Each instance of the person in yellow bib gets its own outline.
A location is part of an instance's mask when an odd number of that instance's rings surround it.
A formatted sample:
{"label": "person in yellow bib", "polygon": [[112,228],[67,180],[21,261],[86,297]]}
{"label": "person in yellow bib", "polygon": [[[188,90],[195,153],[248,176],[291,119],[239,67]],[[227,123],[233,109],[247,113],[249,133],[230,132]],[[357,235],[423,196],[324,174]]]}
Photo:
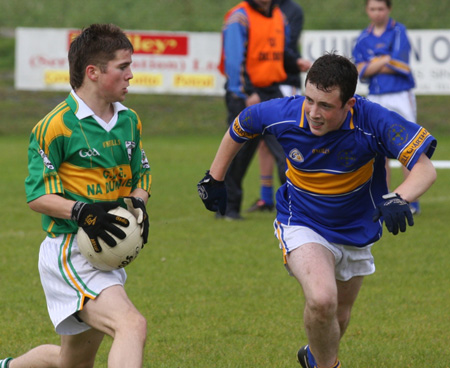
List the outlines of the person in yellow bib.
{"label": "person in yellow bib", "polygon": [[[247,0],[241,2],[227,12],[225,16],[222,32],[222,51],[219,69],[226,77],[225,88],[226,92],[225,99],[228,114],[227,121],[230,126],[235,118],[245,107],[275,98],[283,97],[279,85],[287,79],[287,73],[298,73],[306,70],[309,66],[309,62],[301,58],[288,47],[290,39],[290,30],[285,17],[275,1],[271,0]],[[225,219],[235,220],[241,219],[242,183],[244,176],[258,146],[259,139],[255,139],[244,147],[230,166],[226,179],[226,183],[228,190],[228,201],[227,210],[224,215]],[[282,149],[272,135],[268,134],[261,137],[276,160],[280,181],[284,184],[286,166]]]}
{"label": "person in yellow bib", "polygon": [[[274,195],[277,187],[273,177],[275,161],[270,151],[263,140],[261,140],[258,149],[258,157],[260,173],[260,196],[247,210],[248,213],[254,212],[273,211],[275,207]],[[288,22],[290,38],[289,37],[288,48],[295,54],[297,58],[301,58],[299,47],[299,42],[303,28],[304,20],[304,13],[302,8],[299,4],[292,0],[278,0],[279,7],[285,16]],[[279,86],[283,96],[289,96],[301,94],[301,80],[300,73],[297,69],[296,71],[287,73],[287,78]],[[312,64],[305,59],[302,69],[309,69]]]}

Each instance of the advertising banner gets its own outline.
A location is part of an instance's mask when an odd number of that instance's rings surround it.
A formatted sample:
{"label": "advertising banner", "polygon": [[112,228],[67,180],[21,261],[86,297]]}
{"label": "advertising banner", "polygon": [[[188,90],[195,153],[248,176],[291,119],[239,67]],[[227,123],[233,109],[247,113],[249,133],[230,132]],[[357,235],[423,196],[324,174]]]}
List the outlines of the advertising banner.
{"label": "advertising banner", "polygon": [[[132,69],[134,77],[130,82],[129,93],[158,93],[208,95],[223,95],[225,79],[217,69],[220,57],[221,43],[221,37],[219,33],[201,33],[145,31],[125,31],[134,47]],[[81,31],[66,29],[18,28],[16,32],[15,87],[22,90],[69,90],[69,67],[67,57],[68,50],[71,40]]]}
{"label": "advertising banner", "polygon": [[[136,31],[125,31],[134,47],[132,70],[135,77],[131,80],[130,93],[192,94],[197,95],[223,95],[225,79],[217,69],[220,58],[221,46],[221,33],[189,32]],[[71,40],[81,31],[69,29],[32,28],[16,28],[15,87],[20,90],[69,90],[69,79],[67,53]],[[416,95],[431,95],[450,94],[450,30],[409,30],[408,34],[412,45],[411,64],[416,82]],[[347,31],[303,31],[301,46],[303,57],[313,61],[325,52],[335,52],[350,57],[352,48],[360,31],[351,30]],[[359,83],[357,92],[364,95],[367,91],[367,86]]]}
{"label": "advertising banner", "polygon": [[[446,95],[450,94],[450,30],[408,30],[408,36],[411,44],[412,50],[410,57],[410,63],[415,79],[416,84],[415,93],[418,95]],[[352,50],[361,31],[349,30],[347,31],[304,31],[302,38],[302,53],[304,57],[310,60],[315,60],[324,53],[334,51],[340,54],[351,58],[352,54]],[[357,93],[365,95],[367,92],[367,85],[359,83]]]}

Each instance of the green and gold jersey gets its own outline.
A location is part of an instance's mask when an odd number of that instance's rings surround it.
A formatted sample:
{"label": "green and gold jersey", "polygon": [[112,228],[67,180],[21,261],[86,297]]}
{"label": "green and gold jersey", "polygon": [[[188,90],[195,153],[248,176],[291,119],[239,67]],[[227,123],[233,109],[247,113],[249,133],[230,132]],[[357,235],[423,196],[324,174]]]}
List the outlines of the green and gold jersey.
{"label": "green and gold jersey", "polygon": [[[91,109],[72,91],[66,100],[60,104],[35,126],[31,134],[28,152],[28,166],[29,174],[25,182],[27,203],[47,194],[57,194],[71,200],[78,200],[90,203],[100,201],[120,201],[138,187],[150,193],[151,183],[150,167],[144,151],[141,139],[142,125],[137,113],[119,103],[114,103],[114,116],[110,122],[106,123],[95,117]],[[60,234],[77,232],[78,226],[74,221],[55,218],[43,215],[43,228],[51,237]]]}

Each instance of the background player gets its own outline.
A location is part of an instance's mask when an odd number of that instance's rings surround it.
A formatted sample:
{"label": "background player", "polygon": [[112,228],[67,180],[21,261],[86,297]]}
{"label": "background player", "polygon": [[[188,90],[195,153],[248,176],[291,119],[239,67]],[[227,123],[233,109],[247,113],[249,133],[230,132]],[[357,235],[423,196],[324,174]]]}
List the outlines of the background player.
{"label": "background player", "polygon": [[[258,157],[260,169],[260,197],[246,212],[263,211],[272,211],[274,207],[273,173],[275,165],[275,161],[263,139],[260,141],[258,149]],[[278,2],[280,9],[287,19],[289,30],[289,40],[287,47],[297,58],[303,60],[303,69],[304,71],[310,68],[311,64],[308,60],[302,59],[299,50],[299,41],[303,27],[304,19],[303,8],[292,0],[279,0]],[[291,96],[297,94],[301,94],[301,81],[299,71],[287,72],[287,79],[281,82],[280,87],[283,96]],[[283,184],[285,180],[280,183]]]}
{"label": "background player", "polygon": [[105,229],[121,238],[126,234],[114,225],[115,217],[107,214],[109,209],[126,204],[128,208],[140,221],[145,243],[148,235],[148,220],[145,204],[149,196],[151,180],[150,169],[142,147],[141,134],[142,126],[138,114],[119,103],[125,99],[130,80],[133,76],[131,69],[133,46],[118,26],[94,24],[87,28],[71,43],[69,51],[70,81],[73,89],[68,97],[34,127],[29,144],[29,175],[26,180],[26,194],[30,208],[42,214],[43,229],[48,235],[40,246],[39,269],[50,316],[57,333],[61,335],[61,345],[41,345],[14,359],[7,358],[0,361],[0,366],[12,368],[28,367],[93,367],[96,354],[104,335],[110,335],[114,340],[108,357],[108,367],[142,367],[143,351],[146,338],[146,321],[128,298],[123,286],[127,278],[123,268],[109,272],[99,271],[90,266],[78,250],[76,235],[79,226],[83,227],[95,244],[100,236],[112,247],[116,242],[107,234]]}
{"label": "background player", "polygon": [[[198,185],[198,191],[207,209],[224,211],[226,191],[223,181],[228,166],[244,142],[268,130],[283,146],[288,168],[287,181],[277,192],[277,217],[274,223],[275,233],[280,243],[287,269],[300,282],[305,297],[304,320],[308,343],[299,350],[298,357],[303,368],[324,367],[341,367],[338,357],[340,341],[349,323],[351,311],[365,276],[376,271],[370,247],[382,236],[382,220],[393,234],[406,230],[406,222],[413,226],[413,219],[408,203],[423,194],[435,182],[436,172],[430,160],[437,142],[425,129],[393,112],[354,94],[359,75],[354,64],[345,57],[333,54],[326,54],[315,61],[306,78],[305,96],[296,96],[268,101],[246,109],[237,117],[222,141],[210,169]],[[385,169],[385,157],[397,157],[412,172],[392,193],[388,193]],[[403,129],[400,137],[393,133],[399,125]],[[413,139],[401,139],[407,136]]]}
{"label": "background player", "polygon": [[[225,99],[228,117],[228,124],[232,123],[234,119],[245,107],[274,98],[283,97],[278,85],[287,78],[286,71],[297,73],[302,70],[306,70],[303,59],[297,57],[287,46],[289,39],[289,28],[285,21],[284,17],[276,2],[271,0],[246,0],[241,2],[226,13],[222,33],[223,43],[221,61],[219,69],[227,78],[225,87],[226,91]],[[228,190],[228,205],[225,215],[225,219],[236,220],[241,220],[242,182],[250,163],[257,148],[259,139],[246,144],[232,163],[226,177],[226,183]],[[265,135],[264,139],[277,164],[278,174],[281,182],[285,181],[285,168],[284,156],[281,148],[272,135]]]}
{"label": "background player", "polygon": [[[392,5],[391,0],[366,0],[366,11],[371,23],[359,36],[353,51],[353,56],[358,69],[361,81],[369,84],[369,92],[368,99],[398,113],[410,121],[416,122],[416,100],[413,91],[415,84],[409,62],[411,48],[404,25],[393,20],[390,16]],[[411,211],[416,214],[420,213],[419,201],[415,201],[411,203]],[[390,185],[390,169],[387,161],[386,169],[388,185]],[[408,175],[409,171],[403,167],[404,177]]]}

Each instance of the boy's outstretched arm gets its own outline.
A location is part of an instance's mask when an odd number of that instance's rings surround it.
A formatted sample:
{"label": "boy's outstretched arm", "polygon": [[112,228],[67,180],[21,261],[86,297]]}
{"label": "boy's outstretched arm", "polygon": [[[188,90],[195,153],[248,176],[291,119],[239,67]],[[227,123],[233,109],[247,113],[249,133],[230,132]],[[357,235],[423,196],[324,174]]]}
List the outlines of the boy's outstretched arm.
{"label": "boy's outstretched arm", "polygon": [[237,142],[232,139],[228,131],[227,131],[224,136],[212,164],[210,170],[207,171],[205,176],[197,185],[198,193],[204,204],[207,209],[214,212],[219,211],[222,215],[225,214],[227,198],[227,194],[224,182],[225,175],[233,159],[243,144]]}
{"label": "boy's outstretched arm", "polygon": [[431,161],[423,152],[405,180],[393,191],[409,202],[414,201],[428,190],[435,181],[437,177],[436,170]]}
{"label": "boy's outstretched arm", "polygon": [[409,203],[418,199],[418,197],[427,191],[435,181],[437,176],[436,171],[430,159],[423,153],[422,153],[418,160],[404,181],[392,192],[383,196],[383,201],[377,204],[373,216],[373,221],[379,221],[380,219],[385,222],[386,228],[395,235],[406,230],[406,224],[413,227],[414,223],[413,215],[410,208]]}
{"label": "boy's outstretched arm", "polygon": [[211,165],[210,170],[210,174],[214,179],[219,181],[223,181],[226,173],[233,159],[243,144],[237,142],[232,139],[228,131],[224,135],[215,157]]}

